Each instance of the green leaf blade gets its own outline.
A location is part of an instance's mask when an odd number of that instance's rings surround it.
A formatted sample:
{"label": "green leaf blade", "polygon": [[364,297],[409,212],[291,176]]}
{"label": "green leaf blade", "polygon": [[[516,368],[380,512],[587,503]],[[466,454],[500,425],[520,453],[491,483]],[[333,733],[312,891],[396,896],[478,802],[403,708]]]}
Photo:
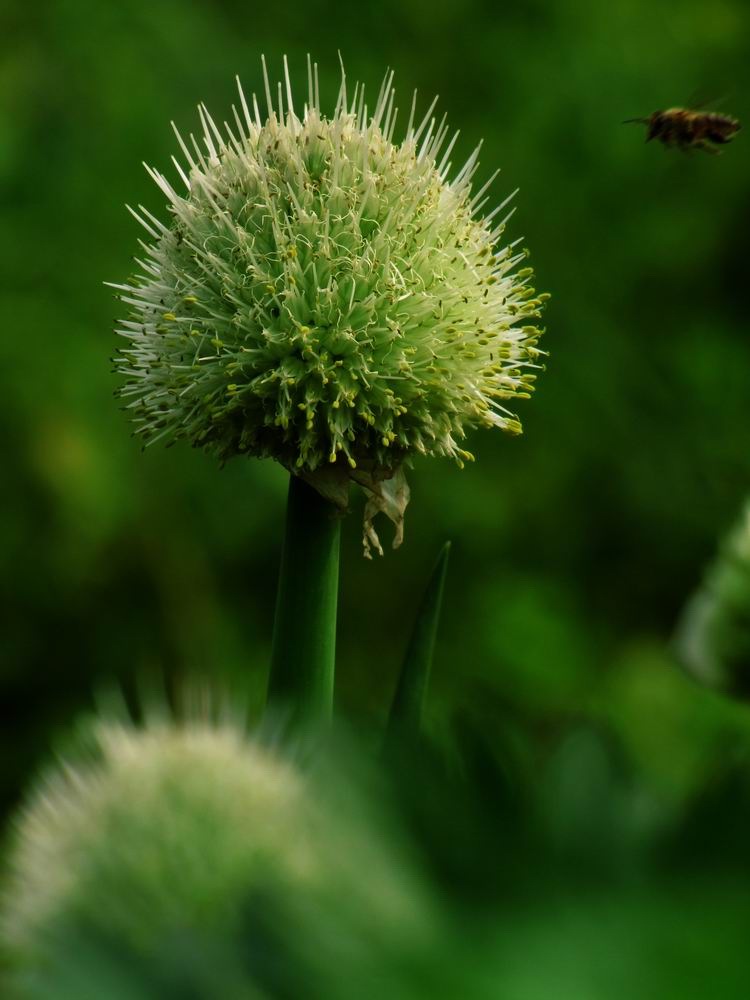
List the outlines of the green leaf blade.
{"label": "green leaf blade", "polygon": [[388,736],[399,735],[403,737],[417,736],[421,730],[424,705],[430,677],[441,610],[451,543],[446,541],[440,552],[424,593],[415,621],[400,673],[388,723]]}

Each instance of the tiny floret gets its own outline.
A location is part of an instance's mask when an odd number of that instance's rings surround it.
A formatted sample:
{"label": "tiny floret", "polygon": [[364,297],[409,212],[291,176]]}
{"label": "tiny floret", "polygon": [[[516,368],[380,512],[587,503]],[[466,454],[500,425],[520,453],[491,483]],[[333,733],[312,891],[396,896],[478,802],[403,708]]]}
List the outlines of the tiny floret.
{"label": "tiny floret", "polygon": [[394,510],[383,492],[408,496],[401,470],[414,455],[448,456],[461,463],[471,457],[462,444],[469,429],[482,426],[518,433],[522,427],[507,405],[530,394],[539,360],[537,320],[544,297],[533,292],[531,268],[517,269],[527,252],[502,241],[508,200],[484,215],[489,183],[472,191],[480,148],[455,172],[450,159],[457,136],[433,116],[434,101],[421,121],[416,121],[414,101],[402,141],[396,142],[393,73],[387,74],[371,111],[359,84],[350,94],[344,74],[332,116],[321,111],[317,70],[308,60],[308,96],[302,110],[295,108],[285,59],[285,81],[272,96],[264,61],[265,113],[240,90],[232,121],[219,127],[201,105],[202,142],[177,136],[184,160],[174,159],[178,188],[156,170],[147,169],[168,200],[170,217],[165,224],[144,208],[132,212],[148,233],[138,273],[116,289],[129,312],[116,331],[128,341],[115,361],[126,382],[120,392],[144,442],[183,438],[225,460],[236,455],[272,457],[331,497],[336,483],[360,481],[390,517]]}

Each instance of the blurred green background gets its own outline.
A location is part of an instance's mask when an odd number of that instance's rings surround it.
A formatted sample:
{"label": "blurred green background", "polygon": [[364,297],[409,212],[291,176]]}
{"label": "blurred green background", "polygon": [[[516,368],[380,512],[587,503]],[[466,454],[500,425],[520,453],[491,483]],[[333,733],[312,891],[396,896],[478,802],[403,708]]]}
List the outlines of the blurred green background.
{"label": "blurred green background", "polygon": [[304,87],[306,52],[319,62],[324,102],[336,99],[339,48],[350,76],[376,92],[387,65],[395,69],[402,110],[417,87],[423,108],[437,92],[466,154],[484,137],[480,183],[499,165],[496,199],[520,187],[508,237],[524,236],[541,289],[553,293],[546,316],[549,363],[533,400],[521,405],[524,438],[479,432],[469,444],[478,461],[463,471],[434,460],[415,464],[404,547],[371,564],[360,556],[361,497],[344,526],[337,705],[362,727],[377,726],[384,717],[419,590],[442,540],[454,541],[430,710],[433,729],[448,746],[483,745],[516,763],[519,784],[549,790],[560,835],[617,793],[622,774],[643,826],[669,823],[706,804],[750,756],[750,716],[744,706],[698,687],[678,670],[668,645],[680,610],[750,487],[747,284],[750,153],[744,132],[722,156],[686,155],[644,143],[643,130],[620,120],[667,106],[728,97],[721,109],[748,118],[750,10],[745,0],[446,2],[387,0],[376,5],[218,0],[49,0],[41,5],[5,0],[0,16],[0,260],[4,327],[0,341],[0,437],[3,459],[0,530],[2,566],[0,805],[7,810],[55,741],[102,685],[195,675],[228,678],[246,689],[255,711],[262,705],[284,510],[286,474],[274,465],[236,460],[220,472],[210,459],[183,446],[141,452],[112,396],[115,302],[102,282],[126,278],[139,234],[125,201],[163,215],[163,199],[140,165],[143,159],[168,172],[176,144],[168,122],[194,131],[199,99],[221,120],[235,99],[234,73],[249,91],[261,88],[260,53],[277,75],[286,52],[297,87]]}

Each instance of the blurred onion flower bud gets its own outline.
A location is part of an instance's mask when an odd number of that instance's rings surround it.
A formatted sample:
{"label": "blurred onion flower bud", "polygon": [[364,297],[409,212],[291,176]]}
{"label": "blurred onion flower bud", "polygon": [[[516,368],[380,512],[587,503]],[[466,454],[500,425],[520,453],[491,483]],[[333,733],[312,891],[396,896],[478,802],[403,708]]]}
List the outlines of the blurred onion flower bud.
{"label": "blurred onion flower bud", "polygon": [[[4,923],[5,934],[21,946],[34,940],[64,912],[86,914],[103,922],[124,920],[123,930],[147,933],[152,924],[190,923],[197,914],[204,921],[226,917],[237,902],[237,892],[255,878],[260,867],[302,880],[314,870],[304,817],[304,785],[295,771],[241,736],[239,728],[205,724],[184,726],[158,725],[142,731],[113,724],[102,724],[95,735],[96,755],[89,763],[69,764],[49,775],[21,818],[12,865],[13,873]],[[108,912],[101,912],[98,905],[106,898],[113,900]]]}
{"label": "blurred onion flower bud", "polygon": [[144,208],[133,213],[149,234],[138,274],[116,289],[131,312],[116,330],[129,342],[114,362],[126,381],[121,393],[144,441],[185,439],[225,460],[238,454],[274,458],[345,509],[350,479],[360,483],[399,526],[409,494],[403,476],[403,463],[418,454],[451,457],[460,463],[472,457],[461,445],[469,429],[485,425],[518,434],[522,426],[506,404],[529,395],[539,363],[537,319],[544,296],[534,295],[531,268],[516,269],[526,252],[499,242],[507,218],[497,219],[509,200],[483,216],[490,181],[473,194],[479,147],[454,175],[450,160],[456,137],[433,117],[434,101],[420,123],[413,104],[403,141],[394,141],[397,111],[389,72],[371,110],[359,84],[349,96],[344,73],[332,118],[321,112],[317,70],[308,60],[308,96],[300,117],[296,110],[285,59],[285,81],[273,94],[264,68],[266,113],[239,91],[240,106],[221,130],[202,105],[203,146],[176,133],[185,161],[173,158],[182,192],[154,169],[146,168],[169,201],[170,221],[165,225]]}
{"label": "blurred onion flower bud", "polygon": [[180,726],[163,720],[141,730],[119,724],[99,723],[93,733],[93,754],[54,770],[37,790],[19,820],[10,854],[2,917],[3,945],[17,968],[20,998],[159,997],[163,1000],[187,997],[350,996],[312,984],[330,977],[349,989],[351,981],[332,959],[339,950],[364,978],[385,974],[388,951],[416,945],[429,922],[417,884],[399,855],[339,776],[327,774],[324,788],[310,775],[248,738],[239,726],[228,723],[190,722]]}

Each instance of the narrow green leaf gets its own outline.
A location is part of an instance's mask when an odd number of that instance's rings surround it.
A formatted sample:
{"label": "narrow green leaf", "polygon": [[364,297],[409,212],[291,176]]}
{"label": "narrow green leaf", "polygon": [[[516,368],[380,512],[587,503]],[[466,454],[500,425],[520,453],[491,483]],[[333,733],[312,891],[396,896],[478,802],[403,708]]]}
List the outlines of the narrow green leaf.
{"label": "narrow green leaf", "polygon": [[418,734],[421,728],[423,708],[429,681],[440,614],[450,547],[450,542],[446,542],[441,550],[425,591],[416,618],[401,670],[389,718],[389,734],[398,733],[406,736]]}
{"label": "narrow green leaf", "polygon": [[315,725],[329,721],[332,716],[340,542],[340,520],[335,507],[299,477],[291,474],[275,617],[268,693],[269,701],[290,710],[290,724]]}

